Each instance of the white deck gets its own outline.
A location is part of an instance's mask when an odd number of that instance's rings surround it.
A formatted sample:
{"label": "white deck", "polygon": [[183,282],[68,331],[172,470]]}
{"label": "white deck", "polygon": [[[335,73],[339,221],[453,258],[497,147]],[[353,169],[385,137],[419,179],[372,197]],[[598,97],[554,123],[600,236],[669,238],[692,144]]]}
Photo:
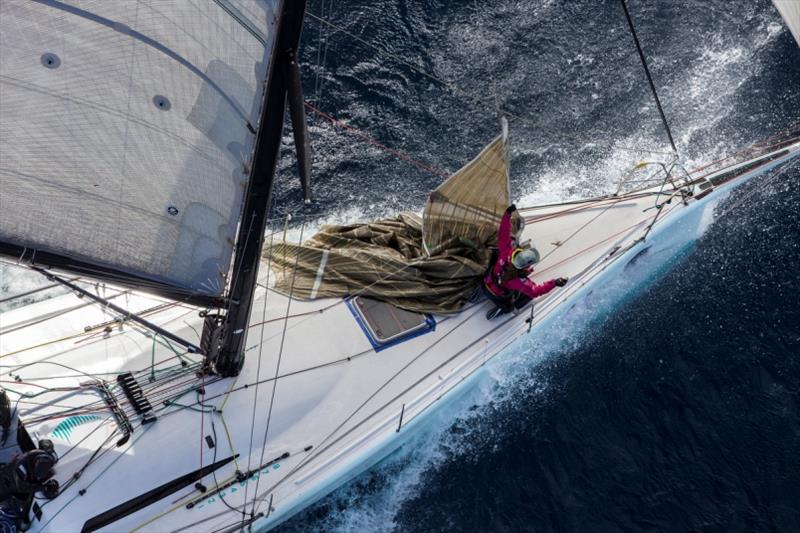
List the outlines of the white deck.
{"label": "white deck", "polygon": [[[452,317],[438,317],[435,330],[376,353],[343,300],[296,301],[262,287],[258,291],[251,319],[246,360],[240,377],[228,379],[197,376],[192,367],[202,356],[183,355],[186,367],[164,340],[129,322],[103,327],[114,315],[69,294],[0,314],[0,377],[33,438],[52,438],[60,457],[56,476],[63,487],[100,448],[93,461],[65,491],[53,501],[38,500],[43,516],[33,522],[33,531],[81,531],[87,519],[198,468],[237,454],[237,459],[201,479],[210,492],[234,479],[235,470],[259,469],[259,473],[206,498],[194,487],[194,483],[108,525],[107,531],[218,530],[241,523],[243,516],[226,505],[255,512],[254,530],[274,526],[396,448],[436,402],[452,392],[487,361],[528,329],[529,310],[487,321],[484,315],[490,304],[481,302]],[[640,195],[521,210],[528,221],[524,236],[532,238],[544,258],[534,278],[570,277],[570,283],[538,300],[531,334],[593,286],[623,266],[644,246],[639,240],[657,213],[653,194]],[[713,206],[730,186],[800,153],[800,143],[783,156],[732,181],[701,200],[675,201],[663,207],[647,243],[668,235],[691,242],[712,213]],[[118,425],[93,385],[102,378],[115,385],[118,372],[133,371],[160,418],[143,428],[133,410],[126,408],[135,429],[129,441],[117,448]],[[163,305],[147,314],[149,320],[196,343],[203,323],[196,310],[147,296],[108,289],[115,303],[136,312]],[[67,414],[96,417],[78,420],[72,427],[54,432]],[[180,392],[179,404],[216,411],[209,414],[162,402]],[[204,436],[211,435],[216,447],[209,449]],[[289,452],[288,456],[264,467],[258,467]],[[126,407],[123,394],[117,391],[117,399]]]}

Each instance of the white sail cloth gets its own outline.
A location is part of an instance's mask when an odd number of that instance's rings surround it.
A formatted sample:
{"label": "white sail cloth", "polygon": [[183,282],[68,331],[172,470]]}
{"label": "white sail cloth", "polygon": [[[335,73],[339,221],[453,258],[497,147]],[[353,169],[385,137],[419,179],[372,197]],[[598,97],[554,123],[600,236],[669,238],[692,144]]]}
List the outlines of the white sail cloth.
{"label": "white sail cloth", "polygon": [[800,0],[773,0],[773,3],[781,15],[794,37],[799,46],[800,44]]}
{"label": "white sail cloth", "polygon": [[225,287],[263,98],[264,82],[271,59],[279,0],[217,0],[213,1],[159,0],[116,1],[98,0],[3,0],[0,4],[0,241],[66,256],[207,295],[220,295]]}

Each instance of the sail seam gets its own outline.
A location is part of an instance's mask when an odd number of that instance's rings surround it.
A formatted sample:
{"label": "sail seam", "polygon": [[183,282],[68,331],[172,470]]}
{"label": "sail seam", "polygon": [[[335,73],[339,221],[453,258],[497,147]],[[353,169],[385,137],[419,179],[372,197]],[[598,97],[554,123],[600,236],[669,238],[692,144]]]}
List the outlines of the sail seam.
{"label": "sail seam", "polygon": [[226,0],[214,0],[215,3],[233,19],[238,23],[266,48],[267,44],[266,38],[262,35],[260,31],[254,27],[251,22],[246,19],[246,17],[233,6],[229,4]]}
{"label": "sail seam", "polygon": [[141,33],[126,25],[76,7],[65,4],[57,0],[33,0],[36,2],[46,6],[66,12],[107,27],[122,34],[127,35],[151,47],[169,57],[183,66],[200,78],[217,92],[243,120],[252,133],[255,130],[244,112],[230,96],[205,73],[192,63],[170,48],[152,38]]}

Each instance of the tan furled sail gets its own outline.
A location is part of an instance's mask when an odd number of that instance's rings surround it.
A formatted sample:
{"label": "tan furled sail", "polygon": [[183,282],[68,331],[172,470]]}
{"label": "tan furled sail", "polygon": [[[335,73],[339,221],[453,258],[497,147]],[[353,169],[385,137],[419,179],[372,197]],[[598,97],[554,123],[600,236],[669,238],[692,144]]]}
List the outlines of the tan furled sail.
{"label": "tan furled sail", "polygon": [[382,300],[411,311],[443,314],[457,312],[480,285],[490,258],[500,219],[509,202],[506,145],[506,127],[504,133],[483,149],[477,157],[447,180],[431,194],[422,217],[411,214],[400,214],[396,218],[343,226],[326,225],[314,236],[303,244],[277,243],[266,249],[263,256],[271,264],[276,290],[300,299],[362,295]]}
{"label": "tan furled sail", "polygon": [[264,256],[270,261],[277,291],[303,299],[363,295],[391,303],[401,308],[416,312],[445,314],[458,311],[479,286],[489,258],[487,249],[476,249],[451,241],[452,245],[435,256],[429,256],[422,250],[422,226],[420,218],[413,214],[400,214],[396,218],[343,226],[326,225],[313,237],[301,245],[289,243],[278,243],[265,250]]}
{"label": "tan furled sail", "polygon": [[773,3],[781,15],[796,41],[800,46],[800,0],[773,0]]}
{"label": "tan furled sail", "polygon": [[503,133],[481,151],[477,157],[454,174],[430,194],[423,213],[423,241],[426,252],[432,255],[437,255],[438,249],[454,237],[471,240],[478,245],[484,245],[494,240],[501,216],[510,203],[510,189],[508,177],[507,138],[507,123],[503,120]]}

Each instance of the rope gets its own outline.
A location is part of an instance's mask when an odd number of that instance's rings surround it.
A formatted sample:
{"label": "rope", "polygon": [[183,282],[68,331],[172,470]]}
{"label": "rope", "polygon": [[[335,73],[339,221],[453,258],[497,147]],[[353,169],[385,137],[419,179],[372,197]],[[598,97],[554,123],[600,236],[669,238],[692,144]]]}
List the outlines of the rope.
{"label": "rope", "polygon": [[[263,304],[260,336],[259,341],[259,350],[256,377],[256,382],[260,381],[261,366],[262,362],[264,329],[267,322],[266,318],[267,302],[269,291],[265,290],[264,300]],[[258,402],[258,395],[259,383],[256,383],[253,399],[253,406],[251,420],[249,443],[249,450],[247,467],[247,471],[250,472],[253,446],[253,442],[255,426],[256,409]],[[271,271],[272,257],[270,254],[268,262],[266,285],[269,285],[269,278]],[[246,506],[242,508],[242,524],[246,519]],[[275,231],[270,234],[270,249],[274,242]],[[247,503],[247,488],[245,488],[245,495],[244,502]],[[225,399],[225,403],[230,395],[230,389]],[[286,224],[288,226],[289,216],[286,216]],[[285,233],[286,225],[284,229],[284,243],[285,241]],[[301,231],[301,240],[302,238],[302,229]],[[304,227],[305,221],[302,222]]]}
{"label": "rope", "polygon": [[[272,384],[271,394],[264,434],[262,448],[259,462],[259,466],[264,464],[264,457],[274,404],[277,387],[277,376],[279,375],[283,352],[285,344],[285,340],[292,297],[287,297],[286,317],[284,321],[283,328],[278,354],[275,373],[275,379]],[[293,291],[299,259],[299,254],[297,254],[290,284],[290,295]],[[258,488],[261,476],[258,476],[256,482],[254,493],[253,503],[251,511],[251,517],[255,516],[256,497],[258,493]],[[302,243],[302,238],[305,225],[303,222],[300,232],[300,240]],[[244,500],[246,504],[247,498],[247,491]],[[248,471],[250,466],[248,462]]]}
{"label": "rope", "polygon": [[[315,101],[319,103],[320,97],[320,82],[321,72],[324,68],[322,61],[323,28],[326,31],[324,39],[325,45],[327,46],[328,31],[329,27],[321,25],[318,28],[318,34],[317,41],[318,41],[316,61],[316,67],[317,67],[314,87]],[[325,0],[322,0],[320,8],[320,14],[325,17]]]}
{"label": "rope", "polygon": [[418,168],[438,177],[446,178],[450,175],[446,171],[428,165],[417,160],[405,153],[395,149],[388,147],[362,131],[337,119],[316,107],[307,101],[304,102],[305,107],[334,125],[344,129],[370,144]]}
{"label": "rope", "polygon": [[[330,27],[326,25],[324,37],[322,40],[324,46],[324,50],[322,54],[321,63],[319,52],[321,47],[318,47],[317,63],[318,67],[315,83],[315,101],[320,103],[323,93],[323,88],[325,80],[323,74],[327,60]],[[328,16],[332,15],[334,0],[330,0],[328,8]],[[324,0],[323,1],[320,12],[324,14]],[[322,28],[320,26],[320,33],[322,32]]]}

